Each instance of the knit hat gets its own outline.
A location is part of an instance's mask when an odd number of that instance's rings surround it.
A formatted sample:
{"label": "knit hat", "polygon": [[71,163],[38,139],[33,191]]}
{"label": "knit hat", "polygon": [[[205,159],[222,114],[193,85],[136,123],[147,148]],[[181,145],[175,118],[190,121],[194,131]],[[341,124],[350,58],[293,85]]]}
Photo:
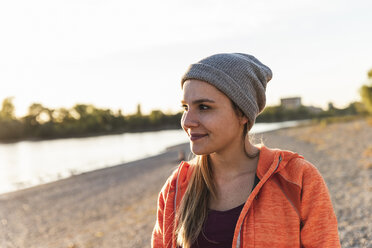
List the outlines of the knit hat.
{"label": "knit hat", "polygon": [[198,63],[190,65],[188,69],[181,79],[181,88],[186,80],[193,79],[204,81],[209,83],[227,95],[244,113],[249,120],[249,131],[253,125],[258,114],[264,109],[266,102],[265,90],[267,82],[271,80],[272,74],[271,69],[263,64],[253,56],[251,55],[239,53],[224,53],[210,56],[201,60]]}

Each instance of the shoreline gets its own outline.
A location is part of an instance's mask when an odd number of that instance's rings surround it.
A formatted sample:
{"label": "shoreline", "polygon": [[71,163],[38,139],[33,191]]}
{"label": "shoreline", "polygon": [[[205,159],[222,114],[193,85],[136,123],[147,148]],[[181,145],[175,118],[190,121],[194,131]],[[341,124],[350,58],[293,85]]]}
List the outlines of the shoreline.
{"label": "shoreline", "polygon": [[[38,137],[23,138],[17,139],[0,139],[0,144],[11,144],[19,142],[36,142],[53,140],[66,139],[73,139],[86,138],[103,136],[110,135],[130,134],[134,133],[155,132],[171,130],[181,130],[183,129],[179,126],[169,126],[167,127],[161,127],[146,129],[139,130],[123,131],[109,132],[89,133],[78,135],[68,136],[62,137],[58,136],[52,137],[46,137],[42,138]],[[257,122],[254,124],[265,124],[278,123],[293,122],[298,121],[298,122],[311,120],[309,119],[301,119],[299,120],[287,120],[283,121],[261,122]]]}
{"label": "shoreline", "polygon": [[[39,178],[39,182],[30,183],[30,181],[21,182],[23,181],[15,182],[9,189],[11,190],[0,190],[0,195],[10,193],[35,187],[55,182],[87,173],[97,170],[103,169],[125,164],[139,160],[148,158],[146,157],[140,157],[133,160],[126,161],[122,163],[109,165],[103,167],[90,170],[86,171],[82,170],[82,171],[77,168],[73,168],[61,173],[61,172],[57,173],[60,175],[53,175],[48,178]],[[288,128],[295,126],[303,125],[310,122],[308,120],[297,120],[293,121],[288,121],[276,123],[264,123],[269,125],[264,128],[258,128],[256,133],[252,135],[259,135],[259,134],[273,131]],[[170,147],[165,147],[165,149],[157,154],[152,155],[155,156],[160,155],[173,147],[181,146],[189,143],[180,143],[182,144],[177,144]],[[49,140],[26,140],[29,142],[34,142],[47,141]],[[79,138],[85,138],[84,136]],[[50,140],[56,140],[55,138]],[[273,124],[274,126],[269,127]],[[166,130],[160,130],[163,131],[168,131]]]}
{"label": "shoreline", "polygon": [[65,139],[71,139],[86,138],[103,136],[110,135],[114,135],[130,133],[154,132],[170,130],[177,130],[181,128],[179,127],[173,126],[175,127],[158,128],[150,129],[136,130],[126,131],[108,132],[88,133],[79,135],[69,136],[62,137],[58,136],[46,138],[42,138],[34,137],[30,138],[12,139],[2,139],[0,140],[0,144],[9,144],[26,141],[31,142],[35,142],[52,140]]}
{"label": "shoreline", "polygon": [[174,157],[174,151],[179,149],[188,150],[189,143],[183,143],[168,147],[167,147],[164,152],[151,156],[142,158],[132,161],[126,162],[119,164],[108,166],[92,170],[74,174],[71,174],[70,176],[62,178],[48,182],[42,183],[28,187],[22,188],[7,192],[0,192],[0,200],[8,195],[13,194],[17,194],[20,192],[28,193],[28,191],[36,191],[41,190],[45,187],[51,186],[54,184],[64,184],[64,181],[74,180],[76,177],[79,181],[79,177],[90,176],[87,174],[96,174],[105,173],[104,171],[108,171],[113,169],[116,167],[128,167],[133,166],[144,163],[152,159],[156,159],[159,157],[167,157],[171,156],[170,152]]}
{"label": "shoreline", "polygon": [[[183,149],[186,159],[189,152],[189,144],[185,143],[170,147],[162,154],[131,162],[87,172],[60,180],[7,193],[0,194],[0,247],[9,248],[17,247],[38,248],[51,247],[56,248],[101,247],[105,248],[128,247],[148,247],[150,243],[151,233],[156,217],[156,203],[158,194],[163,184],[178,164],[178,152]],[[342,247],[368,247],[372,245],[372,210],[369,206],[372,201],[372,165],[372,155],[366,152],[372,149],[372,127],[364,120],[357,120],[352,122],[292,127],[253,135],[257,141],[262,140],[266,146],[296,151],[316,166],[324,178],[329,189],[334,209],[338,219],[339,233]]]}
{"label": "shoreline", "polygon": [[23,188],[8,192],[0,193],[0,199],[9,197],[7,195],[27,194],[31,192],[42,190],[46,187],[52,187],[56,184],[61,184],[72,183],[69,181],[80,180],[80,176],[84,181],[83,177],[92,177],[103,174],[108,174],[110,170],[115,170],[115,168],[119,169],[120,168],[125,170],[125,167],[137,166],[146,163],[150,160],[154,159],[174,157],[173,161],[176,158],[175,153],[179,150],[188,150],[189,143],[182,143],[173,146],[167,147],[164,152],[151,156],[124,163],[118,164],[89,171],[83,172],[76,174],[63,178],[48,182],[35,185],[29,187]]}

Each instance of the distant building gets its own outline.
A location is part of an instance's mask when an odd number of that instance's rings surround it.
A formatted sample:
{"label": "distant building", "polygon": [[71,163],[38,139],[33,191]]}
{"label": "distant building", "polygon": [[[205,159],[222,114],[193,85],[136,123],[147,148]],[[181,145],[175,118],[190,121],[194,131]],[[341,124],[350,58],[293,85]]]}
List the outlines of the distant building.
{"label": "distant building", "polygon": [[311,106],[307,106],[307,108],[311,113],[316,114],[320,113],[324,110],[322,108]]}
{"label": "distant building", "polygon": [[301,105],[301,97],[294,97],[290,98],[281,98],[281,106],[287,109],[296,109],[300,107]]}

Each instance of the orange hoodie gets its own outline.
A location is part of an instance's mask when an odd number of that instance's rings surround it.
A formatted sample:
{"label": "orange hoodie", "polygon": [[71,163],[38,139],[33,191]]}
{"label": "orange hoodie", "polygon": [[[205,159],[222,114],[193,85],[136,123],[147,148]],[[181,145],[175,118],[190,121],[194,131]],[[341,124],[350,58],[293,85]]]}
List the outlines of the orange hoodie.
{"label": "orange hoodie", "polygon": [[[250,194],[242,210],[236,225],[233,239],[232,248],[249,247],[341,247],[339,240],[337,228],[337,222],[327,188],[323,179],[316,168],[297,154],[287,151],[270,149],[262,146],[256,174],[260,181]],[[175,213],[179,206],[191,175],[190,165],[186,162],[182,162],[179,167],[169,178],[159,194],[158,203],[157,219],[152,236],[152,247],[175,248],[177,243],[174,235]]]}

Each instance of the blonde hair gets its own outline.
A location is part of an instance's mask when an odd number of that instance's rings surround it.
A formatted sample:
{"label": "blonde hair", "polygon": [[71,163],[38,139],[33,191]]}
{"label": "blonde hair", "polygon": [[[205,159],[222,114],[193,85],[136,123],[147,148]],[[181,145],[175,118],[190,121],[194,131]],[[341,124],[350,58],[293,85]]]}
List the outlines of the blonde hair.
{"label": "blonde hair", "polygon": [[187,188],[176,216],[177,222],[176,232],[177,244],[185,248],[190,248],[193,243],[197,238],[203,227],[204,222],[207,216],[208,204],[211,197],[216,197],[216,191],[212,175],[213,175],[211,166],[209,162],[209,155],[197,155],[189,164],[194,168]]}

